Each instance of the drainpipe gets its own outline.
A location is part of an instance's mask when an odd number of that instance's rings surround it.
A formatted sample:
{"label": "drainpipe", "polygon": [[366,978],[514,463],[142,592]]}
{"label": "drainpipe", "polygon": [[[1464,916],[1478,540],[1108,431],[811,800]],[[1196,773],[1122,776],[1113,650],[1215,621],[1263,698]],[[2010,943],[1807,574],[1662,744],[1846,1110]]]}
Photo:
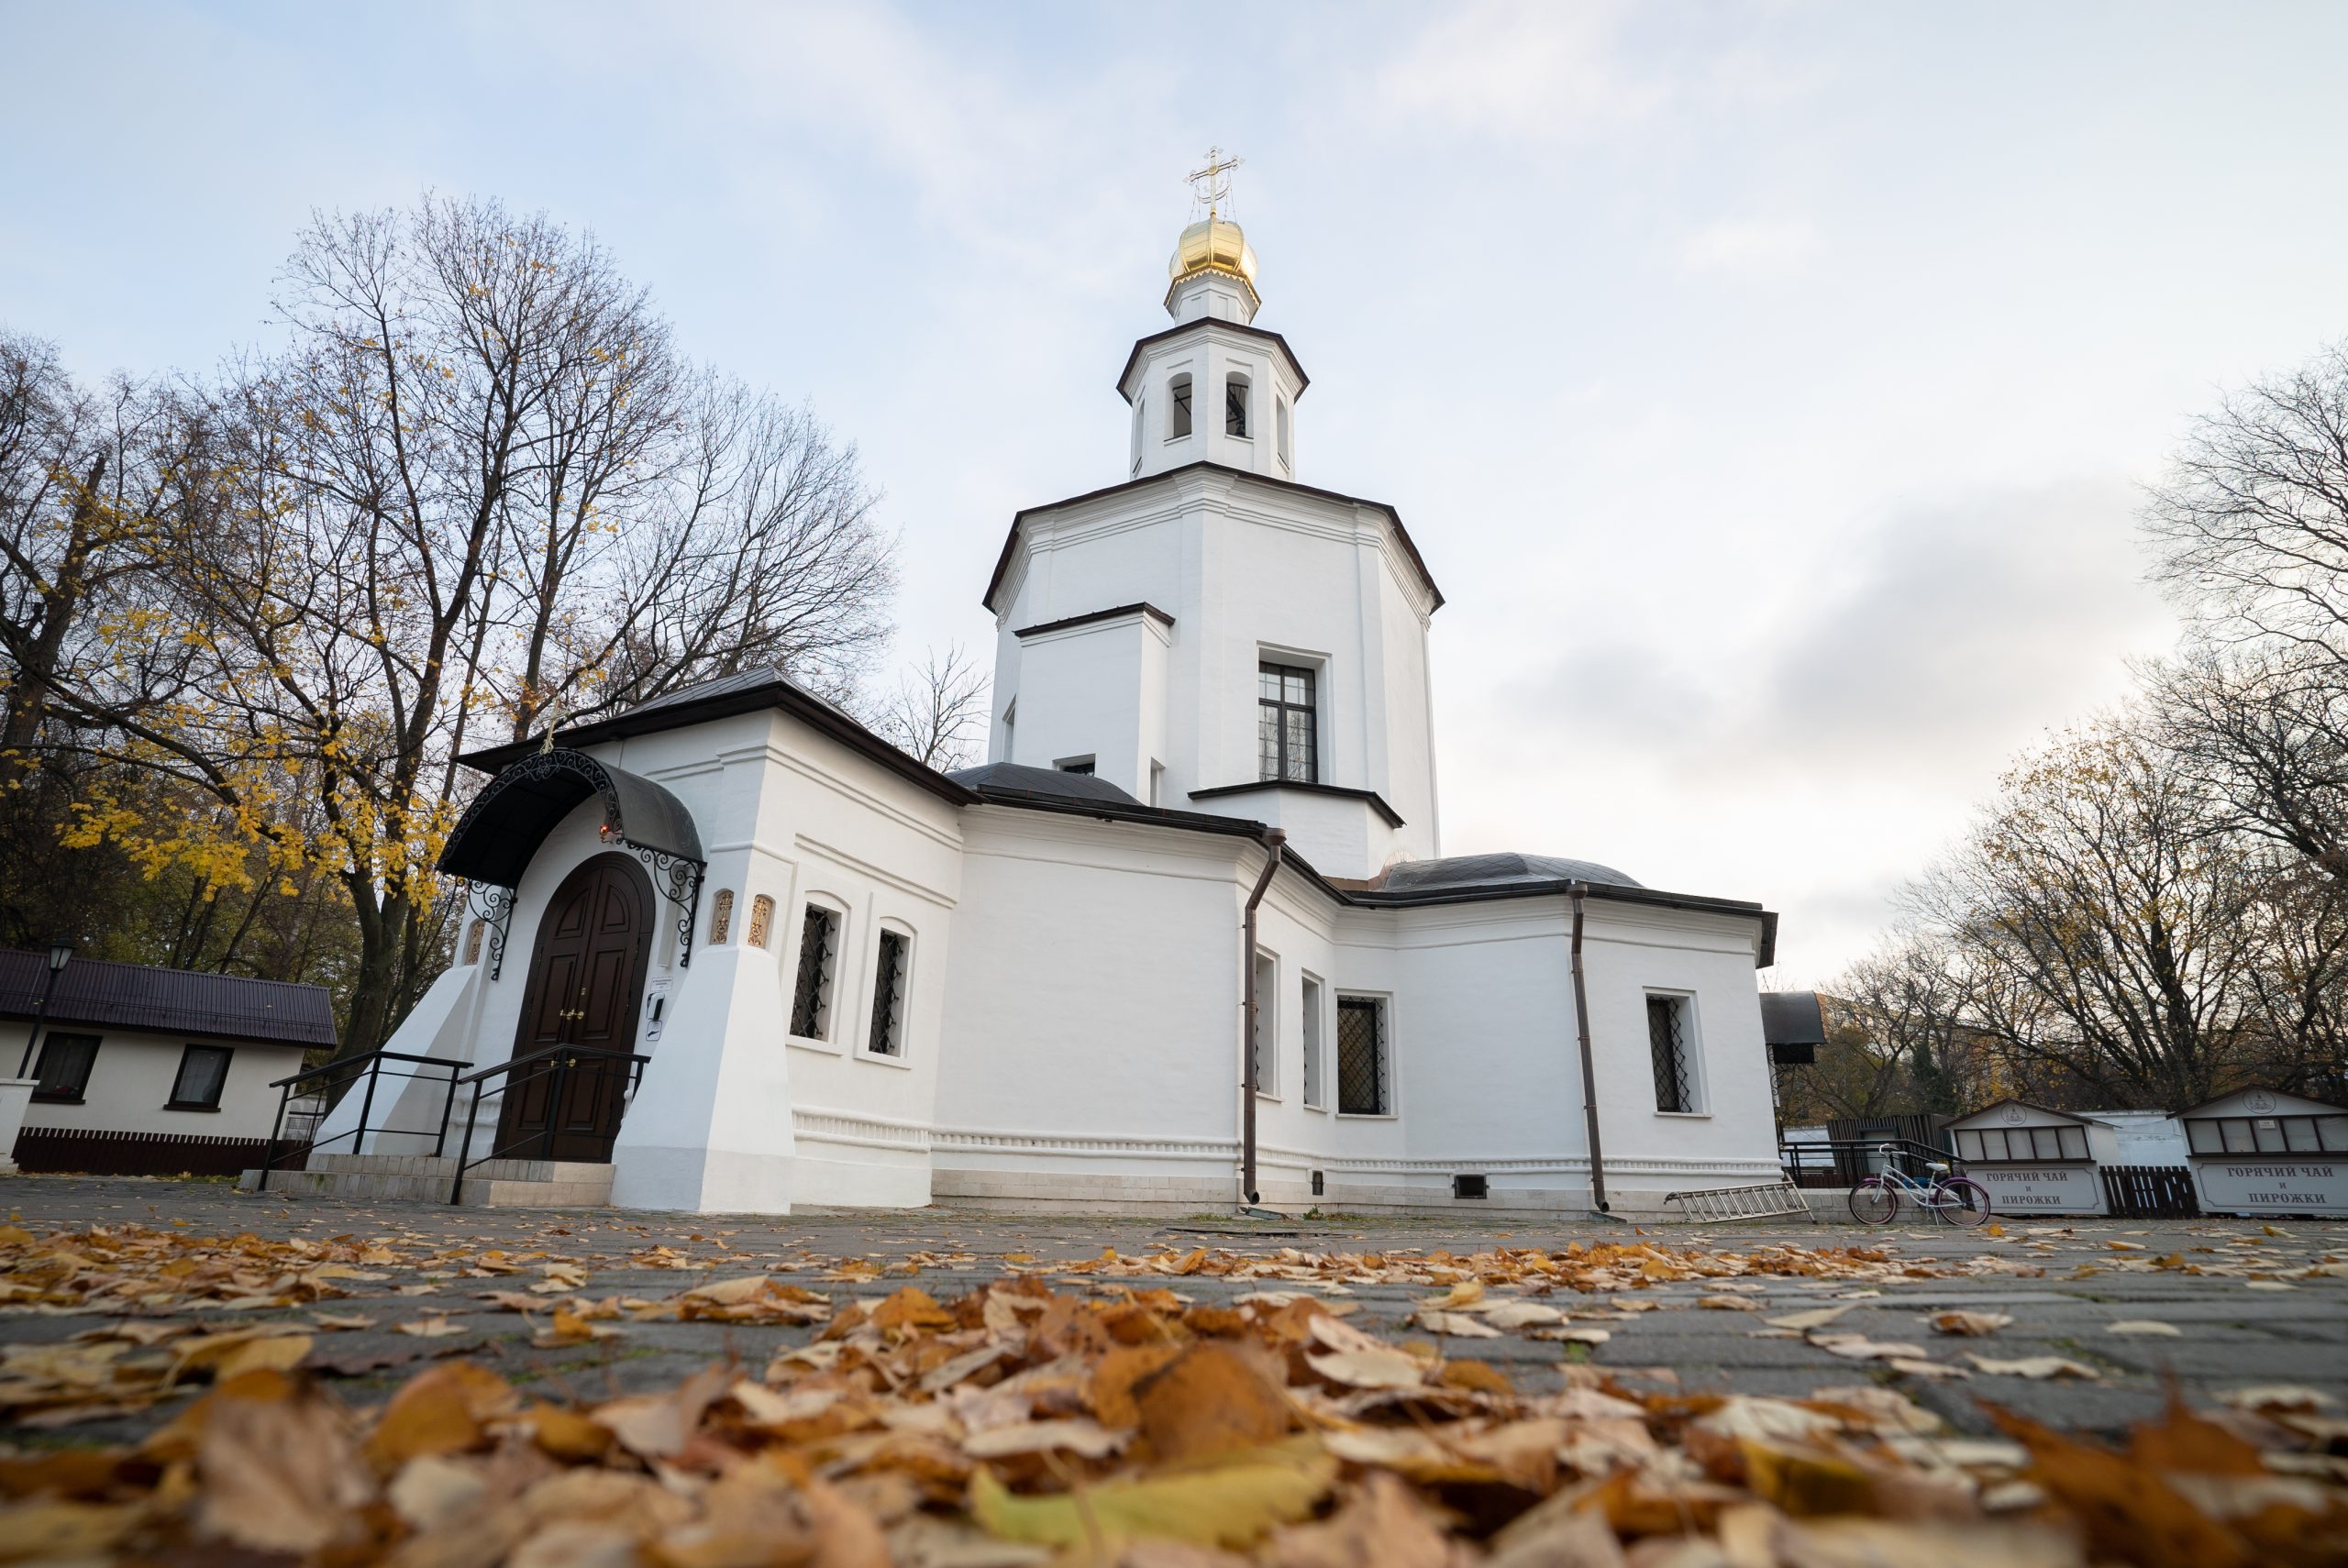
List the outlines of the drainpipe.
{"label": "drainpipe", "polygon": [[1257,910],[1283,858],[1286,834],[1279,828],[1268,828],[1261,836],[1268,856],[1246,900],[1243,919],[1243,1001],[1244,1021],[1243,1050],[1243,1192],[1246,1204],[1258,1203],[1257,1144],[1257,1028],[1259,1002],[1257,988]]}
{"label": "drainpipe", "polygon": [[1575,1008],[1594,1203],[1600,1214],[1611,1211],[1605,1187],[1583,958],[1587,883],[1577,881],[1568,888],[1572,906],[1571,962]]}

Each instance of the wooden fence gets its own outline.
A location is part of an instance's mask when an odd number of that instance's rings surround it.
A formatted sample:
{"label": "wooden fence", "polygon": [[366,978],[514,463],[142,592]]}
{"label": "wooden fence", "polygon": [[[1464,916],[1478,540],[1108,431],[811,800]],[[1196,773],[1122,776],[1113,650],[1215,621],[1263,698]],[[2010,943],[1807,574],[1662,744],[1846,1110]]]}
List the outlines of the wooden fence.
{"label": "wooden fence", "polygon": [[2200,1213],[2190,1170],[2186,1167],[2100,1166],[2108,1212],[2111,1217],[2148,1219],[2198,1218]]}

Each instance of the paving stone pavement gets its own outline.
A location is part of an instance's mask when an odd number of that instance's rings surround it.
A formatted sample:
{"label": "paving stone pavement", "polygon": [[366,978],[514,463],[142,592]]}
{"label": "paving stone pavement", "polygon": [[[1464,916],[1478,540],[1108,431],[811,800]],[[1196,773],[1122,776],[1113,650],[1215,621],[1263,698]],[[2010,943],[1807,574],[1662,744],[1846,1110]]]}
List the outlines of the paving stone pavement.
{"label": "paving stone pavement", "polygon": [[[1882,1283],[1755,1275],[1755,1312],[1700,1309],[1711,1286],[1668,1283],[1623,1295],[1656,1303],[1596,1348],[1523,1338],[1444,1340],[1445,1355],[1501,1364],[1526,1388],[1539,1388],[1560,1360],[1588,1361],[1636,1386],[1799,1396],[1821,1387],[1876,1382],[1900,1388],[1966,1431],[1988,1431],[1980,1397],[2067,1428],[2112,1432],[2158,1411],[2170,1379],[2196,1404],[2233,1387],[2272,1382],[2310,1386],[2348,1405],[2348,1278],[2254,1279],[2128,1267],[2167,1253],[2272,1275],[2348,1256],[2348,1224],[2317,1221],[2009,1221],[2002,1238],[1905,1223],[1884,1228],[1778,1222],[1700,1227],[1346,1217],[1289,1220],[1022,1216],[936,1209],[757,1217],[642,1214],[612,1209],[491,1210],[239,1194],[220,1182],[39,1176],[0,1180],[0,1207],[30,1229],[129,1223],[183,1227],[188,1236],[252,1234],[270,1239],[356,1237],[552,1253],[585,1262],[588,1296],[667,1297],[712,1278],[768,1270],[844,1300],[877,1297],[909,1279],[942,1299],[1003,1275],[1005,1253],[1052,1261],[1202,1246],[1245,1252],[1471,1252],[1634,1239],[1740,1250],[1763,1242],[1885,1248],[1900,1263],[1960,1265],[1987,1253],[2044,1271]],[[402,1273],[316,1309],[375,1317],[378,1328],[320,1335],[312,1358],[352,1369],[337,1386],[354,1403],[378,1398],[438,1354],[480,1354],[509,1379],[559,1396],[593,1399],[671,1384],[715,1360],[737,1359],[756,1373],[779,1348],[806,1342],[814,1330],[633,1321],[616,1340],[561,1351],[533,1348],[525,1320],[478,1298],[506,1281]],[[2057,1354],[2095,1368],[2097,1381],[2037,1381],[2004,1375],[1933,1380],[1835,1356],[1799,1339],[1755,1336],[1765,1317],[1849,1300],[1833,1330],[1918,1345],[1933,1360],[1963,1366],[1967,1350],[2003,1360]],[[1353,1286],[1357,1323],[1401,1340],[1426,1336],[1405,1322],[1423,1288]],[[169,1402],[138,1417],[8,1435],[8,1441],[55,1445],[135,1438],[177,1408]],[[61,1341],[104,1320],[95,1313],[0,1315],[0,1343]],[[2013,1322],[1988,1339],[1935,1335],[1926,1318],[1948,1308],[2009,1312]],[[1208,1303],[1266,1285],[1195,1275],[1161,1282]],[[638,1266],[629,1254],[657,1244],[716,1265],[714,1275]],[[391,1328],[427,1312],[446,1312],[463,1335],[422,1341]],[[221,1326],[309,1318],[313,1309],[212,1310]],[[877,1261],[884,1274],[870,1284],[822,1281],[838,1259]],[[2123,1337],[2110,1325],[2132,1319],[2171,1323],[2176,1336]],[[1119,1282],[1070,1277],[1067,1288],[1113,1288]],[[953,1254],[952,1262],[909,1264],[915,1254]],[[424,1280],[430,1295],[396,1293]]]}

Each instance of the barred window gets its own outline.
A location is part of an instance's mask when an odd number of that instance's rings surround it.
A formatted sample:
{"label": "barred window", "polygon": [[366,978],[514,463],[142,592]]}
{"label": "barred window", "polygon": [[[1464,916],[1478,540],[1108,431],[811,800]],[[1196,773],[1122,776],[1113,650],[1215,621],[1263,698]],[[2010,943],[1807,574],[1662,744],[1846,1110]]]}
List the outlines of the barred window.
{"label": "barred window", "polygon": [[1337,999],[1338,1110],[1341,1114],[1380,1115],[1391,1113],[1387,1014],[1387,1003],[1380,998],[1341,996]]}
{"label": "barred window", "polygon": [[1301,1038],[1303,1075],[1303,1102],[1308,1108],[1322,1109],[1326,1105],[1322,1060],[1322,988],[1319,981],[1308,976],[1301,980]]}
{"label": "barred window", "polygon": [[1311,668],[1264,662],[1259,665],[1259,776],[1262,779],[1317,782],[1316,674]]}
{"label": "barred window", "polygon": [[1687,997],[1651,996],[1645,999],[1656,1094],[1656,1109],[1660,1112],[1692,1112],[1698,1110],[1689,1038]]}
{"label": "barred window", "polygon": [[52,1032],[44,1036],[36,1070],[37,1085],[31,1098],[40,1100],[80,1102],[84,1095],[101,1038],[97,1035]]}
{"label": "barred window", "polygon": [[1225,420],[1226,435],[1236,438],[1248,438],[1251,435],[1249,417],[1250,397],[1250,382],[1245,375],[1228,375],[1225,381]]}
{"label": "barred window", "polygon": [[868,1045],[871,1054],[892,1056],[901,1055],[910,940],[899,932],[882,930],[878,940],[873,1010]]}
{"label": "barred window", "polygon": [[1192,433],[1191,399],[1192,379],[1188,373],[1174,376],[1169,384],[1169,403],[1167,439],[1171,440],[1189,436]]}
{"label": "barred window", "polygon": [[805,907],[790,1032],[793,1036],[814,1040],[828,1040],[833,987],[841,918],[836,911],[812,903]]}
{"label": "barred window", "polygon": [[167,1109],[217,1109],[233,1052],[231,1047],[189,1044],[184,1049]]}
{"label": "barred window", "polygon": [[1277,963],[1273,955],[1258,952],[1254,961],[1256,1010],[1252,1046],[1255,1085],[1257,1094],[1277,1099],[1279,1090],[1277,1051]]}

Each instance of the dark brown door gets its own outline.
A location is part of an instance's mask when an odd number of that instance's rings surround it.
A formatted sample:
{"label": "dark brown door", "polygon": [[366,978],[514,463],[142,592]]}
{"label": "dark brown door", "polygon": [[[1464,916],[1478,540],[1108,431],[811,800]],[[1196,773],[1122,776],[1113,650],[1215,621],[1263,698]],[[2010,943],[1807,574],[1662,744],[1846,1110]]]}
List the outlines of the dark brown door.
{"label": "dark brown door", "polygon": [[[604,854],[579,866],[557,889],[539,925],[514,1054],[516,1058],[557,1047],[586,1047],[621,1053],[632,1052],[652,932],[649,887],[637,865],[621,856]],[[557,1050],[556,1054],[515,1070],[506,1088],[496,1145],[506,1157],[607,1162],[624,1109],[630,1063]]]}

